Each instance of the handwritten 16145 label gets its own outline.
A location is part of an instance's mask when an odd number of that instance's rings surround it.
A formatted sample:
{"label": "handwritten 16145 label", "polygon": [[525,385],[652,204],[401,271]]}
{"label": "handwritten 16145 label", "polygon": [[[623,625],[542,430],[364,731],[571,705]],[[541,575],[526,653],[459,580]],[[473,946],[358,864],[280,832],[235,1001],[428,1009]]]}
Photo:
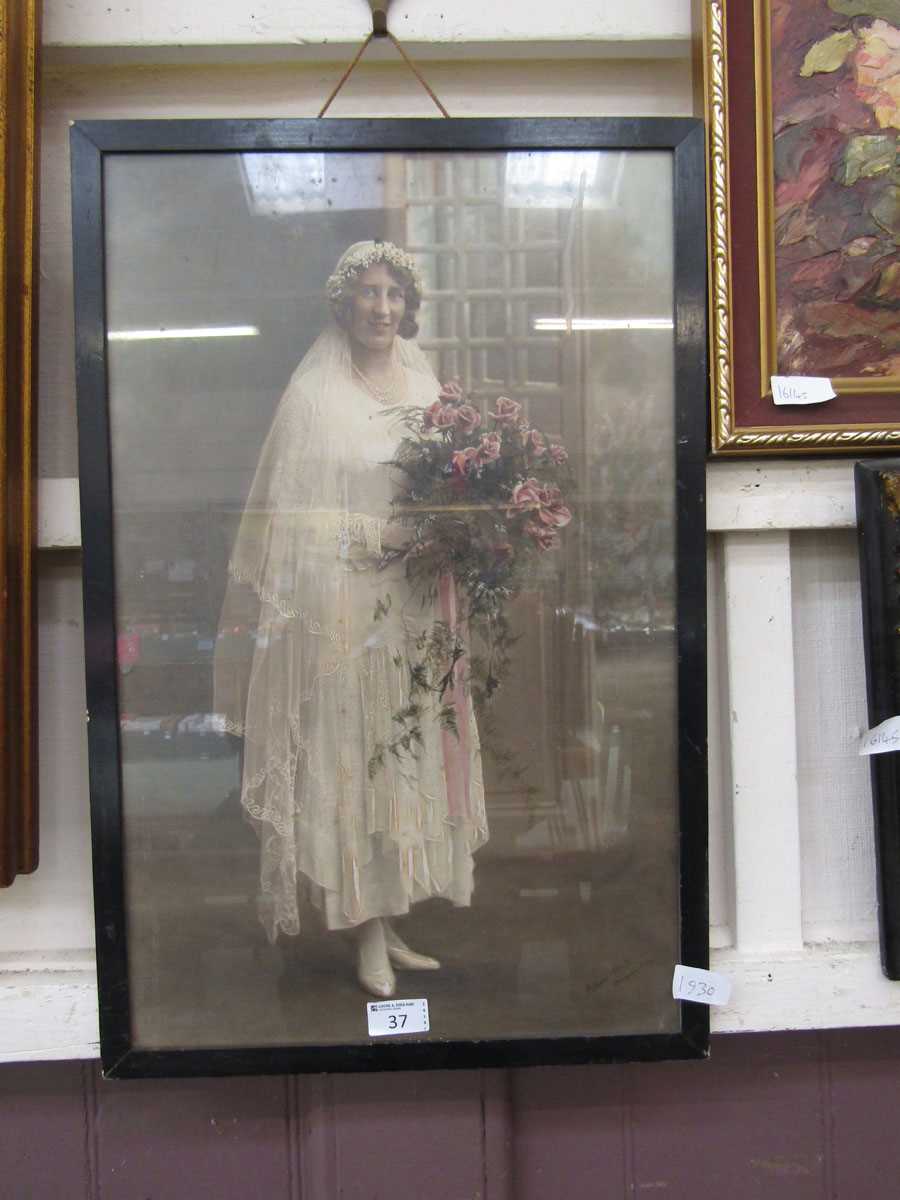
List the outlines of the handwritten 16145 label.
{"label": "handwritten 16145 label", "polygon": [[821,403],[837,396],[828,377],[790,376],[772,376],[770,380],[773,400],[776,405],[801,405]]}
{"label": "handwritten 16145 label", "polygon": [[769,380],[772,385],[772,399],[777,404],[819,404],[827,400],[834,400],[836,393],[832,385],[832,381],[823,376],[774,376]]}
{"label": "handwritten 16145 label", "polygon": [[427,999],[414,999],[410,1000],[391,1000],[367,1003],[368,1032],[370,1037],[399,1035],[426,1032],[430,1030],[428,1004]]}
{"label": "handwritten 16145 label", "polygon": [[859,755],[871,755],[900,750],[900,716],[895,716],[887,719],[863,734],[860,742]]}

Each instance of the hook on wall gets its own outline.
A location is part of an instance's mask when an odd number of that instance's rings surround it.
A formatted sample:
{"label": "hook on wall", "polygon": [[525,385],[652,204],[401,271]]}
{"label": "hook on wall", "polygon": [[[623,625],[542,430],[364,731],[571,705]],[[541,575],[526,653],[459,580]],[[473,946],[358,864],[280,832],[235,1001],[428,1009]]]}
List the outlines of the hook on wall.
{"label": "hook on wall", "polygon": [[387,11],[391,0],[368,0],[372,12],[373,24],[372,32],[368,34],[341,78],[336,85],[318,114],[320,118],[324,117],[334,99],[356,67],[369,44],[376,38],[386,38],[392,43],[406,64],[444,117],[448,118],[450,114],[441,102],[415,66],[398,40],[387,28]]}
{"label": "hook on wall", "polygon": [[369,0],[370,7],[372,11],[372,36],[377,38],[382,37],[388,37],[387,18],[387,11],[390,0]]}

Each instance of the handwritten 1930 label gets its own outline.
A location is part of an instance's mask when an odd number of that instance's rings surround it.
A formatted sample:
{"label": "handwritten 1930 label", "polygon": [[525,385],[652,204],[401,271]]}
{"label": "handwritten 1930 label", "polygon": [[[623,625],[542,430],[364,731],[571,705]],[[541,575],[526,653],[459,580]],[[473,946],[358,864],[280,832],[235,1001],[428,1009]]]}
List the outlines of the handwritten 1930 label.
{"label": "handwritten 1930 label", "polygon": [[888,719],[863,734],[859,748],[859,755],[871,755],[900,750],[900,715]]}
{"label": "handwritten 1930 label", "polygon": [[823,377],[787,376],[771,376],[772,401],[777,405],[800,405],[820,403],[830,399],[835,398],[836,394],[832,387],[830,379]]}
{"label": "handwritten 1930 label", "polygon": [[688,1000],[707,1005],[724,1005],[728,1003],[731,991],[731,980],[721,974],[703,969],[677,964],[674,970],[672,988],[672,996],[677,1000]]}
{"label": "handwritten 1930 label", "polygon": [[430,1031],[429,1020],[428,1003],[426,999],[415,999],[411,1000],[391,1000],[367,1003],[368,1032],[370,1037],[398,1035]]}

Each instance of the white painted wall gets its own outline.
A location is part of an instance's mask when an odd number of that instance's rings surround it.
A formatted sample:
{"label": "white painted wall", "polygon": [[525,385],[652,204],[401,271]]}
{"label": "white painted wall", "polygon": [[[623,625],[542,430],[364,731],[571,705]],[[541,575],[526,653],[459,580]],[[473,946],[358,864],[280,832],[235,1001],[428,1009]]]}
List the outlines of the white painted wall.
{"label": "white painted wall", "polygon": [[[851,465],[846,461],[713,464],[709,469],[710,880],[712,964],[735,979],[732,1005],[712,1014],[718,1031],[900,1023],[900,990],[881,976],[878,962],[869,782],[854,745],[865,714]],[[41,457],[40,540],[42,866],[0,896],[0,1059],[91,1056],[97,1053],[96,992],[93,972],[85,728],[75,449],[71,268],[66,139],[68,121],[81,117],[314,115],[339,73],[334,60],[368,28],[364,0],[197,3],[139,0],[45,0],[45,35],[50,48],[44,94],[41,277]],[[459,1],[441,6],[397,0],[391,27],[430,56],[427,76],[453,115],[680,114],[691,112],[688,0],[650,0],[636,5],[560,0],[554,4]],[[362,67],[332,109],[334,115],[431,115],[430,102],[403,68],[378,63]],[[266,61],[252,61],[251,48],[266,49]]]}
{"label": "white painted wall", "polygon": [[[331,45],[358,42],[371,30],[371,12],[365,0],[299,0],[295,4],[280,0],[208,0],[187,4],[182,0],[44,0],[44,41],[53,48],[108,47],[118,54],[122,48],[222,46],[262,46],[315,50],[319,44]],[[684,43],[690,36],[690,0],[647,0],[629,5],[600,0],[588,5],[581,0],[554,0],[553,4],[534,0],[449,0],[445,3],[425,3],[421,0],[394,0],[390,7],[390,28],[402,42],[436,44],[437,53],[446,55],[448,48],[487,43],[512,46],[581,41],[590,43],[642,41]]]}

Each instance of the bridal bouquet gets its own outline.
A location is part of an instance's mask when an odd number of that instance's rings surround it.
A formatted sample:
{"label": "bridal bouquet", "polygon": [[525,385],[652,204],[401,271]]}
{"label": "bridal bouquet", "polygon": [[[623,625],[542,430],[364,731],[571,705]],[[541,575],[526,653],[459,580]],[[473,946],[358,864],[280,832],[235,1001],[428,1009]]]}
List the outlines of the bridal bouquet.
{"label": "bridal bouquet", "polygon": [[443,385],[437,400],[428,409],[405,407],[397,410],[407,431],[389,465],[403,472],[406,491],[395,503],[395,518],[407,528],[410,540],[403,550],[387,551],[385,562],[403,558],[410,587],[426,602],[436,603],[442,616],[416,641],[417,658],[409,663],[410,703],[393,717],[398,731],[388,744],[379,744],[368,765],[371,776],[383,765],[386,752],[398,758],[421,742],[421,719],[428,694],[437,699],[440,725],[457,733],[454,691],[461,682],[479,709],[492,699],[509,665],[509,651],[515,639],[510,630],[506,607],[518,595],[534,561],[561,547],[561,532],[572,520],[563,491],[570,481],[567,449],[529,424],[518,401],[500,396],[484,421],[456,381]]}

